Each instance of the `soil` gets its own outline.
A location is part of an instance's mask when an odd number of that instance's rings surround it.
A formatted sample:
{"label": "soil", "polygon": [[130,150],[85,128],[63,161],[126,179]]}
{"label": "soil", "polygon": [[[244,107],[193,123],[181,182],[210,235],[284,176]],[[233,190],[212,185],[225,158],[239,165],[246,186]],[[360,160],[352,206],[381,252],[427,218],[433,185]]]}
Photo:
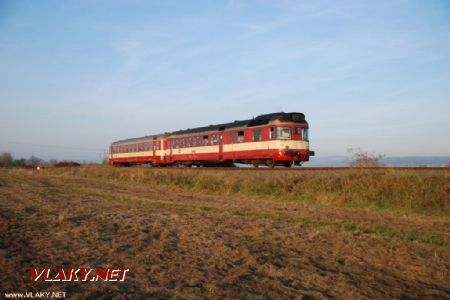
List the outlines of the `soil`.
{"label": "soil", "polygon": [[[0,171],[0,292],[65,291],[69,298],[159,298],[201,299],[205,298],[276,299],[328,299],[332,298],[353,299],[450,299],[450,260],[448,245],[433,243],[433,236],[450,238],[450,220],[444,216],[430,216],[410,213],[406,214],[369,209],[309,205],[290,201],[241,198],[233,196],[213,196],[190,192],[151,187],[145,185],[55,175],[34,171]],[[106,267],[129,267],[129,272],[124,282],[33,282],[29,268]],[[430,236],[430,240],[407,238],[412,233],[424,237]]]}

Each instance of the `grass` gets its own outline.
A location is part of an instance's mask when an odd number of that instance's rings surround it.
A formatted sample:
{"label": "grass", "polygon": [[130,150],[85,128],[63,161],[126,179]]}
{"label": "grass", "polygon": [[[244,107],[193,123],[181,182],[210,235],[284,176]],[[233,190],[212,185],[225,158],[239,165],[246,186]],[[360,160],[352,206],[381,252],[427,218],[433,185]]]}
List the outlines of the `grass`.
{"label": "grass", "polygon": [[87,195],[99,198],[116,201],[136,201],[144,204],[158,206],[166,206],[183,210],[194,210],[207,212],[211,213],[226,214],[233,216],[243,217],[252,219],[267,220],[290,224],[301,223],[317,228],[321,228],[331,230],[337,232],[341,231],[352,232],[359,232],[365,234],[393,238],[408,242],[418,242],[447,248],[450,244],[449,237],[433,233],[421,232],[410,230],[400,230],[378,224],[366,225],[368,224],[360,224],[349,221],[327,221],[295,216],[288,216],[268,211],[247,211],[239,209],[215,207],[204,205],[184,203],[175,203],[171,201],[159,200],[151,200],[145,197],[131,196],[126,194],[108,193],[98,191],[84,188],[77,188],[72,191],[80,195]]}
{"label": "grass", "polygon": [[307,170],[293,172],[288,170],[284,171],[229,170],[187,169],[116,168],[107,166],[76,168],[48,169],[44,172],[60,176],[72,176],[110,180],[131,183],[136,183],[175,189],[186,190],[218,195],[232,195],[288,201],[293,201],[324,205],[351,207],[361,207],[390,210],[401,212],[413,212],[428,215],[437,215],[450,216],[450,169],[434,170],[402,170],[388,169],[360,170],[356,169],[316,171]]}

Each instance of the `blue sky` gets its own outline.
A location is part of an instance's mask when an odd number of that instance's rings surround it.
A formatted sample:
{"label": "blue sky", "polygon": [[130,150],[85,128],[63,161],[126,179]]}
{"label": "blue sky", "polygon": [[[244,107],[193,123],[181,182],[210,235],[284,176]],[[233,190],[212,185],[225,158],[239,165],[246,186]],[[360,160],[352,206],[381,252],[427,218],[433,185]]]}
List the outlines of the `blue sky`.
{"label": "blue sky", "polygon": [[319,156],[344,155],[348,147],[360,147],[368,151],[393,156],[420,155],[450,155],[450,2],[445,0],[413,1],[111,1],[0,1],[0,152],[8,151],[17,157],[35,155],[48,159],[98,160],[111,142],[115,140],[242,119],[277,111],[299,111],[305,113],[310,124],[311,147]]}

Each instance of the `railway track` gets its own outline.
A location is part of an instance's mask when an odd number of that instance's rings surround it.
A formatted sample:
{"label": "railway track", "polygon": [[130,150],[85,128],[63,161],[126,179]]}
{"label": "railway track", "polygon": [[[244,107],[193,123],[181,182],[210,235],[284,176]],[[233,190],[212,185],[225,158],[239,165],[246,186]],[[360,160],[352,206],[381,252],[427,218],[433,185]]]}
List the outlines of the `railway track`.
{"label": "railway track", "polygon": [[[296,167],[292,168],[278,167],[273,168],[265,167],[223,167],[183,167],[170,166],[166,167],[154,167],[158,169],[177,170],[192,170],[196,169],[205,170],[218,171],[216,170],[237,171],[290,171],[294,172],[309,171],[340,170],[424,170],[426,171],[431,170],[449,170],[450,172],[450,167]],[[134,166],[140,168],[148,168],[141,166]]]}

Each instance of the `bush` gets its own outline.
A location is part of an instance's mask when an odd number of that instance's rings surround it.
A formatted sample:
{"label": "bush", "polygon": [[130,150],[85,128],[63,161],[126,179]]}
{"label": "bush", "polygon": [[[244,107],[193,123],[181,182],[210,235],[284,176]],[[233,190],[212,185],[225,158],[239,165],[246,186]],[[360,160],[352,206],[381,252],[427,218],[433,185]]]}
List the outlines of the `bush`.
{"label": "bush", "polygon": [[381,167],[382,165],[380,161],[384,156],[385,155],[375,154],[371,154],[366,151],[364,151],[360,148],[350,148],[349,147],[348,152],[350,156],[349,161],[349,166],[354,167]]}
{"label": "bush", "polygon": [[0,167],[11,167],[13,164],[13,159],[12,155],[8,152],[4,152],[0,154]]}

